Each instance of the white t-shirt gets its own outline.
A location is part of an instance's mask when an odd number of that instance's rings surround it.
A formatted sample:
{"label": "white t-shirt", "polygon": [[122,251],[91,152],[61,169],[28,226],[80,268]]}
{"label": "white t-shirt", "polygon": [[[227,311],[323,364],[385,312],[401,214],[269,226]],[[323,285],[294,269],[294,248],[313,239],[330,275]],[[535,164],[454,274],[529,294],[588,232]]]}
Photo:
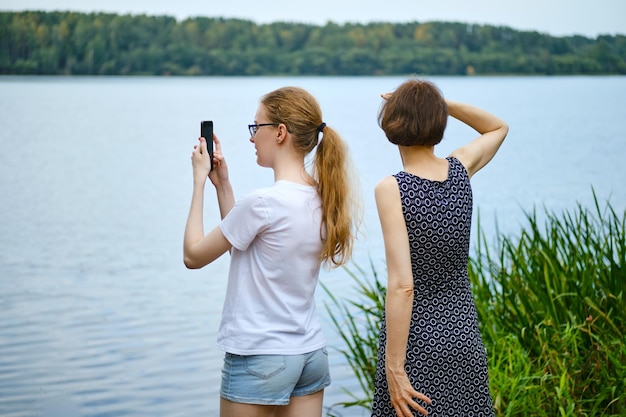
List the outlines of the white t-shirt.
{"label": "white t-shirt", "polygon": [[322,246],[321,233],[321,201],[315,187],[280,180],[272,186],[254,191],[238,201],[221,223],[221,232],[232,245],[230,271],[217,345],[226,352],[242,355],[275,354],[303,354],[324,347],[326,343],[317,316],[314,297],[319,275]]}

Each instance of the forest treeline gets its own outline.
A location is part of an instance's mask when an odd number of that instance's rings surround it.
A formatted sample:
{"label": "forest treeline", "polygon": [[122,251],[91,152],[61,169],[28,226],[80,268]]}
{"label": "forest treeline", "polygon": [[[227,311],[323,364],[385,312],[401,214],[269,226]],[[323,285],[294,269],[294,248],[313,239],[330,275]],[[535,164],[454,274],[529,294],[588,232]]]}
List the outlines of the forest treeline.
{"label": "forest treeline", "polygon": [[394,75],[411,74],[444,75],[502,74],[573,75],[626,74],[626,35],[603,35],[593,39],[582,36],[556,37],[532,31],[520,31],[507,27],[448,22],[343,24],[329,22],[324,25],[281,22],[261,24],[239,19],[197,17],[179,21],[169,16],[125,15],[102,13],[50,12],[0,12],[0,74],[95,75]]}

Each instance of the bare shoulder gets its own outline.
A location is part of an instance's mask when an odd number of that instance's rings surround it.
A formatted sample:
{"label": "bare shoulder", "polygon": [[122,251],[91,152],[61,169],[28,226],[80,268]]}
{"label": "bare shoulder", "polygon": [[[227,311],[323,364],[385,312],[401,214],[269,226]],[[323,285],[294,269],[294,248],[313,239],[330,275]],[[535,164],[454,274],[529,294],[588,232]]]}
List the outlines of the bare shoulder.
{"label": "bare shoulder", "polygon": [[452,157],[456,158],[459,162],[467,168],[467,161],[470,156],[466,147],[461,147],[451,152],[449,156]]}
{"label": "bare shoulder", "polygon": [[393,176],[387,176],[380,180],[375,187],[375,200],[379,213],[385,213],[396,212],[401,207],[399,186],[396,180]]}
{"label": "bare shoulder", "polygon": [[375,187],[375,194],[376,198],[386,198],[391,197],[395,195],[398,195],[399,191],[398,185],[396,179],[392,176],[386,176],[377,183]]}

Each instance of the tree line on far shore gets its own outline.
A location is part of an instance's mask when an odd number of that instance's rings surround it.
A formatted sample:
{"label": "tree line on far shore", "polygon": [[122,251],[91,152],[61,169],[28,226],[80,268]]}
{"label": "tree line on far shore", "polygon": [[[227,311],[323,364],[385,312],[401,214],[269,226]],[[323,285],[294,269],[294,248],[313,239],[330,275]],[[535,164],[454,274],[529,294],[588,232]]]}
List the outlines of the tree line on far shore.
{"label": "tree line on far shore", "polygon": [[534,31],[520,31],[507,27],[453,22],[338,24],[332,22],[322,25],[282,22],[259,24],[247,20],[204,17],[195,17],[179,21],[169,16],[125,15],[102,13],[53,12],[0,12],[0,74],[65,75],[380,75],[422,74],[427,75],[591,75],[626,74],[626,35],[600,35],[595,40],[580,35],[556,37]]}

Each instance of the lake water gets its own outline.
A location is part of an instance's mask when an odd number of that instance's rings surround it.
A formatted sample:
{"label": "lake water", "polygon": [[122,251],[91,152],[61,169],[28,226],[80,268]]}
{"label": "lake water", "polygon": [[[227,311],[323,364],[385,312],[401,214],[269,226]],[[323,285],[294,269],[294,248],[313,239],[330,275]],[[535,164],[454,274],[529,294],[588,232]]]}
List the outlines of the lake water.
{"label": "lake water", "polygon": [[[248,141],[247,124],[252,122],[260,95],[283,85],[299,85],[311,91],[321,102],[326,123],[339,131],[348,142],[363,191],[364,232],[355,249],[354,263],[367,267],[371,259],[377,270],[384,272],[382,241],[373,199],[373,187],[379,179],[401,169],[397,150],[388,143],[375,122],[382,92],[391,91],[405,79],[397,77],[263,78],[96,78],[0,77],[0,416],[216,416],[222,353],[214,346],[228,270],[228,256],[199,271],[187,271],[182,264],[182,238],[192,187],[190,154],[199,134],[199,120],[212,119],[228,160],[236,196],[272,182],[272,172],[256,166],[253,147]],[[473,178],[475,209],[488,236],[494,236],[497,223],[501,232],[515,234],[525,222],[525,212],[544,207],[557,212],[593,203],[592,187],[602,204],[608,199],[619,213],[626,209],[626,77],[433,77],[447,97],[484,107],[510,123],[510,134],[493,162]],[[333,385],[326,391],[325,406],[349,399],[342,388],[358,391],[358,385],[340,353],[331,348],[342,346],[323,306],[328,297],[319,290],[318,299],[325,333],[330,345]],[[346,270],[324,272],[320,280],[344,300],[355,294]],[[438,154],[443,156],[475,136],[468,128],[452,120]],[[219,216],[215,197],[208,187],[205,214],[206,229],[215,225]],[[332,409],[343,417],[364,415],[360,409]]]}

